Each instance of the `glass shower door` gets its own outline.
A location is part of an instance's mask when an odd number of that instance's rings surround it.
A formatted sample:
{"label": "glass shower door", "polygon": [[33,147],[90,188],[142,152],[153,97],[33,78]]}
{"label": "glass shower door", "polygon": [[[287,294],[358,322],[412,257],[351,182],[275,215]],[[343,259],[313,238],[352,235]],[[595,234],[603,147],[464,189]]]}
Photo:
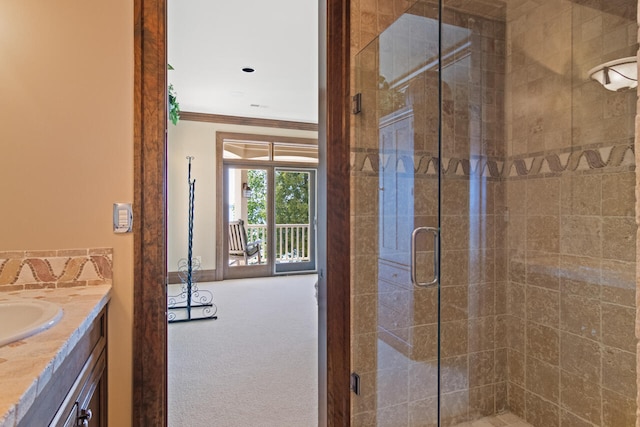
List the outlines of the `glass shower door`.
{"label": "glass shower door", "polygon": [[352,398],[352,426],[455,426],[488,416],[492,425],[526,421],[535,427],[587,426],[633,427],[636,416],[636,344],[634,322],[636,309],[635,138],[637,91],[633,74],[621,92],[604,87],[630,72],[612,68],[616,63],[634,61],[637,54],[637,1],[555,1],[443,0],[439,2],[416,1],[356,55],[355,128],[352,152],[353,271],[352,368],[359,377],[359,394]]}
{"label": "glass shower door", "polygon": [[418,1],[374,40],[356,58],[358,91],[361,95],[361,112],[355,116],[354,208],[355,212],[354,313],[354,369],[361,377],[362,393],[353,399],[354,424],[386,426],[427,426],[454,425],[502,411],[505,407],[507,387],[506,381],[504,248],[498,229],[504,219],[504,206],[500,198],[504,191],[499,169],[503,143],[499,122],[504,112],[504,60],[494,55],[495,64],[488,65],[487,47],[504,50],[504,8],[491,8],[491,14],[465,11],[434,2]]}
{"label": "glass shower door", "polygon": [[356,84],[360,99],[360,112],[354,116],[355,130],[353,176],[354,242],[353,367],[360,379],[360,394],[353,399],[354,425],[404,426],[415,425],[437,425],[439,405],[439,289],[438,260],[439,198],[439,149],[438,4],[417,3],[356,56]]}

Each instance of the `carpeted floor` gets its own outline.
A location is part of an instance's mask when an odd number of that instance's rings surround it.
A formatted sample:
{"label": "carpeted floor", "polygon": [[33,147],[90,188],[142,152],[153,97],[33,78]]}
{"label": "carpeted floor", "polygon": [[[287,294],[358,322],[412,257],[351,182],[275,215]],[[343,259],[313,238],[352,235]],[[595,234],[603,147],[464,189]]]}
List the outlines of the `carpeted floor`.
{"label": "carpeted floor", "polygon": [[211,290],[218,309],[218,319],[168,324],[168,415],[169,427],[317,427],[317,309],[314,286],[317,275],[294,276],[224,281],[199,284],[200,288]]}

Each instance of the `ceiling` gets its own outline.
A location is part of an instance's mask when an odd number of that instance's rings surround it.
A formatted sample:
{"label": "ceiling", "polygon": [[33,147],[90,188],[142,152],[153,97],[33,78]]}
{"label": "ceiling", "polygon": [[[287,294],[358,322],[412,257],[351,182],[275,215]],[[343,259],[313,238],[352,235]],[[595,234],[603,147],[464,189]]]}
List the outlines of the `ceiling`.
{"label": "ceiling", "polygon": [[[181,111],[314,123],[318,122],[318,0],[168,0],[168,60],[174,70],[168,71],[168,81],[173,85]],[[253,73],[242,72],[245,67],[256,69]]]}

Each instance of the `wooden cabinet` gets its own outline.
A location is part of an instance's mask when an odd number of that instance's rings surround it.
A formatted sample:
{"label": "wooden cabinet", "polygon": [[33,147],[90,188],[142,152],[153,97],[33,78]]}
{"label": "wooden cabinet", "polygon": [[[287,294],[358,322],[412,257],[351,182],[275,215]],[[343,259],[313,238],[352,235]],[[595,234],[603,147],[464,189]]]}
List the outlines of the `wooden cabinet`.
{"label": "wooden cabinet", "polygon": [[69,353],[46,386],[38,395],[34,403],[17,427],[39,426],[60,427],[107,427],[107,313],[106,308],[96,318],[83,336]]}

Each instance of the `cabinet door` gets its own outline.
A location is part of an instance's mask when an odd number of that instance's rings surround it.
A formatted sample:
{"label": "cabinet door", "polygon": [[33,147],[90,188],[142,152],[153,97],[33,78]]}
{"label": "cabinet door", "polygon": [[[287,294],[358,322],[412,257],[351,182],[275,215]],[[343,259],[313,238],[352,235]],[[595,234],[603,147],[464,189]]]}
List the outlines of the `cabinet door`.
{"label": "cabinet door", "polygon": [[86,383],[85,383],[78,399],[77,425],[84,427],[103,427],[107,425],[106,416],[107,418],[107,410],[106,406],[107,402],[106,352],[106,349],[100,356],[91,375]]}
{"label": "cabinet door", "polygon": [[62,425],[62,427],[76,427],[77,425],[77,408],[78,406],[77,401],[73,406],[73,407],[68,416],[64,421]]}

